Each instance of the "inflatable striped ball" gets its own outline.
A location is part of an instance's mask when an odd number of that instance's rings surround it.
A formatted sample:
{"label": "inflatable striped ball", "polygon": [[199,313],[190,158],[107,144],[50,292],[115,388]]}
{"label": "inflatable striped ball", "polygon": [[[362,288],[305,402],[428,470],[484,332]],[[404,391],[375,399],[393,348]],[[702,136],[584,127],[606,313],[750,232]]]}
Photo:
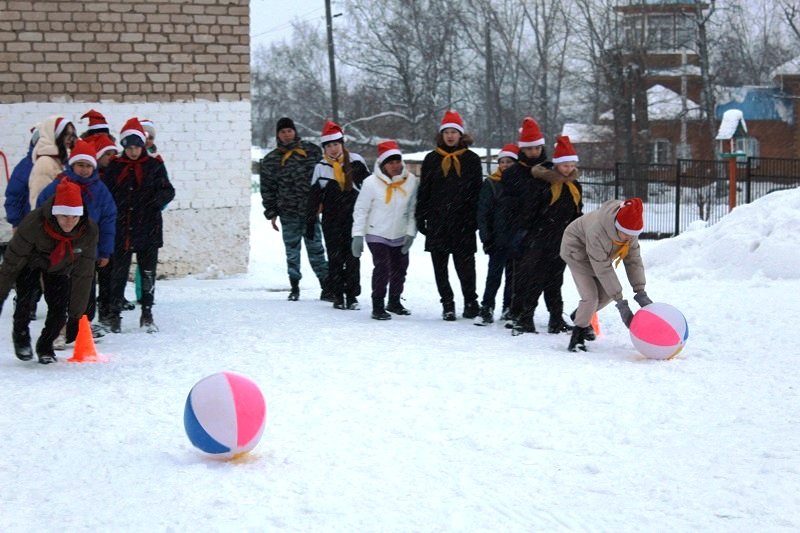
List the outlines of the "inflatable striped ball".
{"label": "inflatable striped ball", "polygon": [[205,377],[194,385],[187,397],[184,413],[184,425],[188,438],[196,448],[217,458],[226,459],[235,457],[248,452],[254,448],[260,440],[266,421],[266,406],[264,398],[258,386],[250,379],[237,373],[226,371]]}
{"label": "inflatable striped ball", "polygon": [[655,302],[642,308],[635,314],[630,326],[630,334],[633,345],[645,358],[663,360],[674,358],[682,350],[688,337],[688,325],[686,319],[680,311],[669,304]]}

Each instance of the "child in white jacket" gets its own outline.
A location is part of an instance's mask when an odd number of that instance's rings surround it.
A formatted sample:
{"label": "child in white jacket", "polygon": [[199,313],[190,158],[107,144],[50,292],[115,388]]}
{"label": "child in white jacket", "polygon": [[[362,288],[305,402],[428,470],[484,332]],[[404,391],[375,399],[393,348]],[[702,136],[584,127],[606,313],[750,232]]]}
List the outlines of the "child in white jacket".
{"label": "child in white jacket", "polygon": [[[390,313],[409,316],[410,312],[400,301],[409,264],[409,252],[416,233],[415,210],[418,178],[407,170],[402,161],[402,155],[397,143],[391,140],[378,143],[378,154],[372,175],[365,179],[354,208],[352,234],[352,252],[355,257],[360,257],[366,240],[373,258],[372,289],[372,318],[378,320],[392,319]],[[383,305],[388,286],[388,305]]]}

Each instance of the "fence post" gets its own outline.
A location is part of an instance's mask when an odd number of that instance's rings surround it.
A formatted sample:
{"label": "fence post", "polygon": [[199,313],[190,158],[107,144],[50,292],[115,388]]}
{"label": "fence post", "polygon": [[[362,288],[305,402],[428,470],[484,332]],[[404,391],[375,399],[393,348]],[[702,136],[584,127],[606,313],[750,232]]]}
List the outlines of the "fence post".
{"label": "fence post", "polygon": [[679,235],[680,231],[680,227],[681,183],[681,178],[682,160],[678,158],[676,167],[675,186],[675,236]]}
{"label": "fence post", "polygon": [[753,157],[748,157],[746,165],[745,188],[745,203],[748,204],[751,202],[751,171],[753,163]]}
{"label": "fence post", "polygon": [[622,163],[620,162],[615,162],[615,168],[614,191],[614,199],[619,198],[619,189],[620,175]]}

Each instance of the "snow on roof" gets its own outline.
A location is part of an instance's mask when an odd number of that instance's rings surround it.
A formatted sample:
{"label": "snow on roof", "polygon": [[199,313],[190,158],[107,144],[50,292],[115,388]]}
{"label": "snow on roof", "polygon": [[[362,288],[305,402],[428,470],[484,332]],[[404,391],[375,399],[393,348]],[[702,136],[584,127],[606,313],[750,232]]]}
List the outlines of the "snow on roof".
{"label": "snow on roof", "polygon": [[[650,120],[672,120],[679,119],[683,110],[681,95],[659,84],[656,84],[647,90],[648,112],[648,116]],[[697,103],[687,98],[686,102],[688,119],[697,119],[701,118],[700,108]],[[610,110],[600,115],[600,120],[613,120],[613,111]]]}
{"label": "snow on roof", "polygon": [[791,124],[794,119],[794,104],[792,98],[775,86],[755,86],[725,87],[719,86],[715,88],[717,94],[715,116],[720,120],[725,111],[732,109],[737,109],[741,110],[745,118],[750,121],[759,120],[779,120]]}
{"label": "snow on roof", "polygon": [[784,75],[800,75],[800,56],[798,56],[780,65],[774,69],[771,73],[771,77],[774,77]]}
{"label": "snow on roof", "polygon": [[610,126],[576,123],[565,123],[562,129],[562,135],[569,136],[571,143],[597,143],[608,142],[613,136],[613,130]]}
{"label": "snow on roof", "polygon": [[745,134],[747,130],[742,111],[737,109],[729,109],[723,114],[716,139],[719,140],[729,140],[735,136],[740,126]]}

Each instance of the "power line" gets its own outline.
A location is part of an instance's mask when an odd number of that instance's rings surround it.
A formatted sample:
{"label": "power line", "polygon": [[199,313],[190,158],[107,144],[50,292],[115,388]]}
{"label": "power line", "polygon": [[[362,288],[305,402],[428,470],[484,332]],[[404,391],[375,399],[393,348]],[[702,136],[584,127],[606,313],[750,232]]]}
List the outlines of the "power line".
{"label": "power line", "polygon": [[[322,16],[314,14],[325,8],[316,8],[304,14],[294,18],[292,21],[280,24],[257,34],[251,35],[251,40],[267,34],[284,30],[289,28],[296,22],[303,22],[315,19],[316,18],[322,18]],[[251,26],[252,24],[252,17],[251,19]]]}

